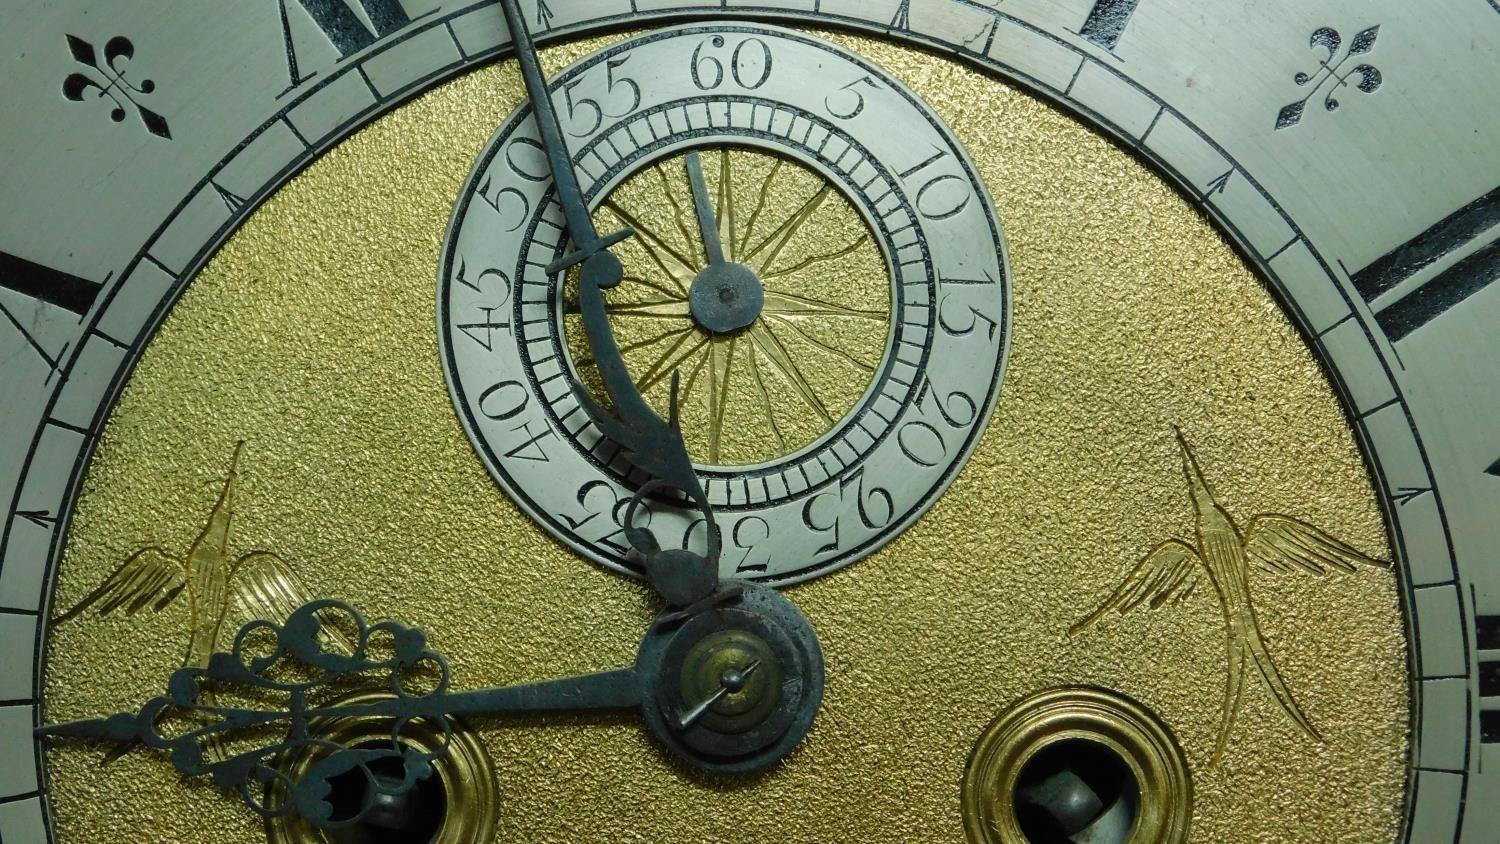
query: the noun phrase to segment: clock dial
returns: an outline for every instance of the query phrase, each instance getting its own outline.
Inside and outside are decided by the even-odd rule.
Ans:
[[[632,240],[619,249],[633,279],[676,278],[688,292],[672,283],[623,289],[608,302],[627,360],[653,406],[665,415],[669,407],[671,365],[698,371],[698,378],[683,381],[680,408],[690,449],[708,464],[732,469],[781,460],[828,436],[866,397],[884,358],[891,331],[890,270],[862,215],[820,175],[790,160],[746,147],[726,147],[698,156],[718,226],[736,231],[726,239],[727,255],[757,263],[766,289],[759,340],[706,332],[692,320],[691,292],[704,247],[702,234],[678,227],[679,211],[694,208],[687,154],[666,159],[624,183],[614,194],[613,207],[655,211],[651,224],[661,245]],[[569,307],[565,334],[581,379],[597,394],[595,371],[582,337],[581,319]],[[637,214],[606,209],[599,215],[607,228],[646,223]],[[775,255],[769,248],[790,234]]]
[[[1396,4],[1309,10],[1102,0],[997,7],[963,0],[698,4],[683,0],[524,0],[462,6],[434,0],[301,0],[224,8],[209,20],[63,2],[20,12],[0,40],[11,59],[0,217],[0,487],[11,492],[0,544],[0,749],[0,840],[272,842],[557,840],[750,841],[1490,841],[1495,830],[1491,649],[1500,639],[1492,572],[1499,389],[1480,362],[1495,357],[1495,112],[1486,73],[1500,14],[1479,0],[1419,16]]]
[[[787,591],[814,624],[829,664],[824,706],[803,749],[765,776],[727,789],[677,768],[633,719],[473,723],[497,782],[495,840],[574,836],[830,840],[853,830],[872,840],[963,840],[963,772],[989,721],[1041,690],[1089,683],[1130,696],[1167,725],[1193,772],[1192,833],[1206,840],[1273,837],[1308,828],[1296,812],[1268,816],[1249,809],[1268,792],[1298,794],[1352,838],[1391,837],[1399,822],[1409,707],[1394,576],[1386,568],[1251,575],[1253,607],[1266,646],[1316,740],[1291,716],[1255,668],[1226,727],[1229,628],[1207,577],[1186,600],[1119,616],[1109,598],[1154,547],[1175,538],[1197,546],[1196,511],[1174,426],[1180,428],[1218,503],[1242,526],[1259,512],[1287,513],[1382,561],[1390,559],[1369,482],[1327,380],[1259,281],[1189,204],[1113,145],[1023,93],[943,61],[885,43],[823,34],[879,67],[930,104],[946,91],[982,86],[987,95],[937,112],[973,157],[1006,225],[1017,297],[1014,353],[1000,400],[972,460],[927,516],[853,569]],[[316,594],[351,596],[367,614],[421,625],[466,687],[595,671],[629,663],[652,600],[631,579],[584,564],[496,486],[454,414],[432,325],[445,226],[491,136],[524,97],[511,64],[455,80],[363,131],[293,181],[246,224],[192,286],[149,348],[108,428],[80,505],[56,605],[71,608],[143,544],[183,554],[219,496],[234,443],[245,439],[229,554],[276,552]],[[100,770],[97,749],[58,744],[49,752],[60,836],[117,839],[151,811],[165,836],[192,834],[207,811],[226,840],[257,841],[263,832],[234,796],[185,786],[164,760],[138,751]],[[162,678],[181,662],[186,607],[174,601],[157,616],[85,613],[55,626],[48,717],[58,720],[114,711],[160,693]],[[147,652],[157,667],[102,686],[88,678]],[[595,41],[544,55],[554,73],[610,47]],[[552,323],[568,330],[566,290],[552,298]],[[637,203],[666,205],[671,180]],[[1129,251],[1099,233],[1134,233]],[[650,796],[650,813],[614,811]],[[993,125],[1016,126],[1014,137],[990,138]],[[378,168],[390,181],[372,190],[367,174]],[[1072,633],[1101,605],[1111,612]],[[1359,659],[1333,658],[1360,641]]]
[[[963,148],[925,104],[885,71],[830,43],[759,25],[710,25],[664,30],[599,52],[558,75],[583,192],[603,219],[635,230],[626,282],[608,304],[642,392],[664,400],[679,373],[684,426],[697,433],[699,475],[729,546],[721,574],[782,583],[805,579],[860,558],[898,534],[936,500],[970,451],[999,392],[1008,327],[1007,260],[987,191]],[[621,570],[634,570],[623,535],[622,506],[648,475],[631,464],[629,451],[600,432],[577,390],[589,361],[576,320],[568,343],[570,300],[561,277],[547,270],[569,250],[530,111],[523,108],[489,142],[458,202],[440,276],[441,334],[454,404],[491,471],[522,507],[580,553]],[[712,212],[722,264],[741,276],[760,302],[740,321],[720,325],[697,298],[735,296],[734,280],[718,282],[687,196],[671,185],[688,179],[683,156],[706,152],[717,163],[720,198]],[[669,507],[643,513],[656,531],[705,543],[700,514]],[[760,182],[753,197],[733,183],[736,168]]]

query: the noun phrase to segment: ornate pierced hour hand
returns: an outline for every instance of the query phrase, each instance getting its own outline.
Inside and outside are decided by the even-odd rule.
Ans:
[[[447,754],[448,741],[430,752],[402,739],[420,722],[451,739],[458,718],[523,713],[641,709],[656,736],[689,762],[714,771],[755,771],[783,758],[804,736],[821,701],[822,657],[815,636],[800,612],[772,589],[750,586],[731,592],[709,613],[664,615],[647,633],[634,666],[569,678],[467,691],[452,691],[449,665],[421,630],[391,620],[370,624],[353,606],[334,600],[313,601],[294,611],[283,625],[256,620],[237,631],[230,651],[213,653],[204,667],[186,666],[171,674],[166,694],[149,700],[137,711],[39,727],[36,736],[100,740],[166,751],[182,775],[210,777],[217,786],[238,792],[247,805],[268,819],[294,813],[321,827],[357,823],[380,798],[400,798],[432,773],[432,764]],[[326,737],[319,726],[350,717],[385,719],[392,725],[387,743],[347,745]],[[330,781],[356,772],[367,781],[366,802],[353,813],[336,814]],[[745,653],[757,654],[747,667],[721,671],[718,691],[700,700],[692,678],[727,662],[742,665]],[[394,782],[376,775],[373,765],[384,759],[399,759],[405,774]],[[372,687],[389,688],[389,696],[350,698],[350,691]],[[723,716],[738,718],[734,729],[711,723],[715,708],[727,708]],[[315,757],[297,779],[287,773],[299,757]],[[790,678],[786,684],[750,682],[764,665],[763,675]],[[336,638],[356,643],[351,653],[326,644]]]

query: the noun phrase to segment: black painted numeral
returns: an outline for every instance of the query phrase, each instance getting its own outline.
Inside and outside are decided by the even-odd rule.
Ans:
[[[1106,50],[1113,51],[1119,42],[1138,4],[1138,0],[1097,0],[1079,33],[1084,38]]]
[[[729,55],[728,70],[725,61],[715,54],[722,51],[727,42],[722,36],[716,36],[699,44],[691,58],[690,77],[698,89],[704,91],[717,90],[729,77],[740,88],[753,91],[763,87],[770,79],[774,66],[774,55],[770,45],[760,38],[748,38],[740,42]]]
[[[1500,188],[1495,188],[1350,276],[1353,285],[1368,303],[1420,272],[1442,261],[1456,251],[1481,238],[1490,239],[1486,245],[1441,271],[1421,286],[1378,312],[1375,318],[1392,342],[1400,340],[1464,301],[1500,277]]]
[[[0,288],[10,290],[82,316],[90,310],[102,285],[7,253],[0,252]],[[65,342],[60,349],[49,351],[29,327],[33,322],[29,319],[22,319],[0,299],[0,316],[18,331],[37,355],[45,362],[52,373],[56,373],[69,344]]]
[[[620,540],[625,540],[623,519],[629,505],[629,500],[622,500],[618,492],[606,481],[594,480],[583,484],[575,495],[582,514],[576,518],[563,513],[559,515],[572,531],[577,532],[600,516],[605,516],[605,523],[589,530],[596,535],[602,530],[607,532],[592,541],[608,547],[618,554],[625,555],[629,549]],[[636,527],[650,528],[652,513],[649,506],[641,508],[637,515]]]
[[[513,433],[520,434],[523,442],[506,452],[504,456],[508,458],[547,463],[550,459],[542,443],[546,440],[555,438],[555,432],[549,427],[536,434],[531,429],[532,421],[528,421],[513,429]]]
[[[410,24],[412,19],[404,9],[400,0],[278,0],[281,26],[285,45],[290,84],[288,88],[296,87],[316,73],[301,73],[288,6],[294,3],[302,9],[339,53],[341,60],[373,44],[378,40]],[[358,2],[370,21],[369,27],[355,14],[349,2]]]
[[[736,573],[742,575],[765,572],[769,570],[771,560],[769,553],[760,549],[760,545],[770,539],[771,531],[769,523],[757,516],[748,516],[740,519],[735,525],[730,535],[733,547],[744,552],[740,559],[736,564]]]
[[[1481,651],[1491,651],[1500,650],[1500,616],[1491,615],[1476,617],[1476,646]],[[1481,702],[1486,698],[1493,700],[1500,699],[1500,660],[1480,658],[1479,667]],[[1500,710],[1487,710],[1480,711],[1481,742],[1487,744],[1500,743]]]
[[[1494,710],[1480,711],[1481,742],[1487,744],[1500,743],[1500,711]]]
[[[101,287],[98,283],[38,264],[8,253],[0,252],[0,286],[40,300],[82,316],[90,309]]]
[[[910,30],[910,12],[911,0],[902,0],[896,12],[891,21],[891,27],[897,29]]]

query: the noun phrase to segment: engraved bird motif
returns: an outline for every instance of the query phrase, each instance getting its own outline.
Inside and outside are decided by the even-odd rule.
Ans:
[[[189,638],[182,666],[206,669],[210,655],[215,652],[230,607],[246,618],[282,623],[292,612],[315,598],[283,559],[267,551],[253,551],[233,559],[228,554],[240,455],[245,442],[241,441],[235,446],[228,475],[213,510],[185,556],[178,556],[153,545],[135,551],[97,588],[75,606],[54,619],[54,623],[64,623],[96,605],[100,617],[122,608],[128,617],[148,607],[157,613],[185,594],[189,613]]]
[[[1095,611],[1070,628],[1070,635],[1077,635],[1113,611],[1123,615],[1143,606],[1155,609],[1191,598],[1204,575],[1218,598],[1225,623],[1228,671],[1220,730],[1210,768],[1220,761],[1242,702],[1247,672],[1252,670],[1299,728],[1311,738],[1322,741],[1320,734],[1303,712],[1272,658],[1262,635],[1251,596],[1249,575],[1252,565],[1262,571],[1278,574],[1300,571],[1323,577],[1330,571],[1353,572],[1360,565],[1390,567],[1388,562],[1369,557],[1314,526],[1288,516],[1262,513],[1251,517],[1242,531],[1227,511],[1217,503],[1181,430],[1175,432],[1196,516],[1197,544],[1174,538],[1154,547]]]

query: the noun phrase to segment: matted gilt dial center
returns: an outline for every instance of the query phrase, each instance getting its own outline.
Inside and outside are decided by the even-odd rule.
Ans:
[[[710,264],[693,279],[689,294],[690,309],[697,326],[711,334],[729,334],[747,328],[759,318],[765,303],[765,291],[761,280],[753,270],[743,264],[732,262]]]

